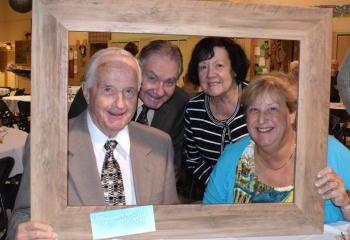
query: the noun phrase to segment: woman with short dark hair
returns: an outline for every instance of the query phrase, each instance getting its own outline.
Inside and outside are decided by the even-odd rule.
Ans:
[[[186,160],[185,164],[193,178],[195,191],[199,193],[197,197],[201,199],[208,177],[216,163],[218,158],[223,150],[225,145],[236,141],[247,134],[246,124],[240,104],[239,99],[249,67],[249,62],[242,48],[230,38],[220,37],[207,37],[198,42],[193,51],[188,70],[188,78],[195,84],[200,86],[203,92],[190,100],[186,107],[185,116],[185,140]]]

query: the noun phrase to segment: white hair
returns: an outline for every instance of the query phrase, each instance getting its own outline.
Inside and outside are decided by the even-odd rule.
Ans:
[[[99,66],[103,63],[102,59],[108,56],[123,56],[131,59],[135,62],[137,67],[136,69],[138,81],[138,90],[140,90],[141,85],[142,81],[142,77],[141,70],[139,62],[132,54],[127,51],[123,49],[117,48],[107,48],[98,51],[91,57],[89,62],[86,68],[85,77],[88,88],[92,87],[95,80],[95,78],[96,72]]]

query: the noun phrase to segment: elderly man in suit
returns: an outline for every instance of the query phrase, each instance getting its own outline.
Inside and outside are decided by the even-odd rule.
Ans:
[[[139,55],[142,71],[142,76],[143,82],[140,91],[136,116],[135,120],[142,123],[161,130],[169,134],[173,143],[175,156],[174,161],[176,174],[179,175],[181,167],[182,159],[184,128],[184,110],[190,96],[182,89],[176,87],[176,83],[183,70],[182,55],[178,47],[174,45],[170,42],[165,40],[154,40],[144,46]],[[86,103],[81,90],[79,90],[71,106],[68,116],[71,118],[77,115],[86,108]]]
[[[189,99],[189,95],[184,90],[177,87],[176,83],[182,73],[183,69],[182,55],[178,47],[174,45],[170,42],[165,40],[155,40],[143,47],[139,55],[139,60],[141,65],[143,82],[140,90],[137,111],[136,121],[140,122],[161,130],[169,134],[173,143],[175,155],[175,171],[178,176],[180,171],[182,159],[184,128],[184,113],[185,107]]]
[[[173,149],[170,137],[162,131],[134,122],[130,122],[135,113],[138,93],[141,83],[141,71],[137,61],[131,54],[121,49],[110,48],[99,51],[90,59],[86,74],[86,83],[82,86],[85,99],[88,104],[88,110],[69,121],[68,179],[68,205],[103,205],[168,204],[179,203],[176,191],[173,161]],[[8,239],[38,239],[54,239],[58,236],[49,225],[29,220],[29,181],[28,170],[24,175],[9,228]]]

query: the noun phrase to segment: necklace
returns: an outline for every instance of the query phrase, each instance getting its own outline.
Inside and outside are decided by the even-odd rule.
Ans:
[[[285,167],[290,160],[294,158],[296,145],[297,144],[293,144],[292,150],[288,159],[283,163],[282,164],[282,165],[276,168],[273,168],[265,164],[265,163],[261,157],[259,163],[261,163],[264,167],[273,171],[277,171]]]
[[[215,117],[214,118],[220,121],[226,120],[230,118],[236,111],[237,109],[237,105],[239,105],[240,86],[238,85],[237,85],[235,91],[236,89],[236,93],[232,99],[235,104],[227,103],[223,103],[222,101],[218,103],[211,97],[209,95],[209,102],[211,114]],[[230,106],[229,110],[228,108],[227,110],[227,106]]]

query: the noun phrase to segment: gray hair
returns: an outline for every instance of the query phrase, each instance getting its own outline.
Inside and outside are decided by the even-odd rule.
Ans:
[[[136,72],[137,72],[138,84],[138,90],[140,89],[142,81],[142,77],[140,65],[138,61],[132,54],[127,51],[123,49],[117,48],[108,48],[97,51],[92,57],[91,57],[88,64],[86,68],[85,77],[88,88],[91,88],[95,80],[95,78],[96,72],[99,66],[103,63],[101,60],[106,57],[109,56],[124,56],[131,59],[135,61],[137,67]]]

